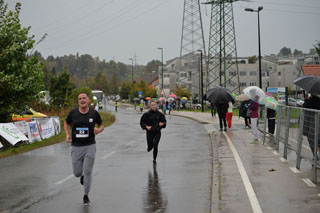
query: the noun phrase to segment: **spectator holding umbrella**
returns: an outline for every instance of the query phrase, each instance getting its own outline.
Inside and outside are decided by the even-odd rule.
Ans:
[[[220,131],[223,131],[223,127],[225,132],[226,131],[227,131],[226,114],[228,110],[228,104],[226,103],[217,103],[216,105],[218,114],[220,127]]]
[[[254,140],[250,143],[258,143],[258,133],[257,126],[258,118],[258,113],[259,103],[258,105],[259,100],[259,96],[255,96],[254,100],[249,104],[250,113],[251,121],[252,132],[254,136]]]

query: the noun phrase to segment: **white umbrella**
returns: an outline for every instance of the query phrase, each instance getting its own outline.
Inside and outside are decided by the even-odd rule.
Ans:
[[[250,86],[248,87],[244,89],[243,88],[243,93],[249,97],[251,99],[255,101],[259,100],[258,101],[258,103],[264,105],[266,102],[266,96],[264,91],[258,87],[256,86]]]

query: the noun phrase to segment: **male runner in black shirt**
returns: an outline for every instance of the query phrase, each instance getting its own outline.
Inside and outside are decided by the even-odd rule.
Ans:
[[[84,187],[84,194],[83,199],[84,205],[90,205],[90,201],[88,195],[91,187],[92,179],[92,171],[94,163],[96,150],[95,139],[95,135],[101,133],[104,129],[104,125],[99,114],[95,109],[89,108],[90,99],[87,93],[80,93],[78,96],[78,103],[79,107],[70,111],[64,123],[64,129],[66,133],[66,141],[71,143],[71,153],[73,169],[73,172],[76,177],[81,177],[80,182]],[[70,136],[70,125],[72,125],[72,136]],[[99,128],[95,128],[95,124],[97,124]]]

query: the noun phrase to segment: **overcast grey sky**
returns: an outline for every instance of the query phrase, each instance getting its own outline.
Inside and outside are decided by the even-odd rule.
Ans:
[[[31,34],[35,35],[36,41],[40,39],[45,32],[49,35],[36,48],[45,58],[49,55],[58,56],[73,54],[89,54],[100,59],[120,61],[124,63],[130,64],[129,58],[137,57],[137,64],[145,64],[154,59],[161,59],[159,47],[164,48],[164,61],[179,56],[180,50],[184,0],[53,0],[19,0],[22,4],[21,18],[23,26],[31,26]],[[245,7],[257,8],[261,6],[265,7],[260,13],[261,35],[261,49],[262,55],[274,53],[278,53],[283,46],[290,47],[292,51],[296,48],[308,52],[316,42],[320,40],[320,0],[256,0],[252,2],[240,2],[234,3],[234,11],[238,56],[250,56],[258,54],[257,29],[257,13],[244,12]],[[210,15],[210,6],[201,5],[204,28],[204,35],[207,48],[208,44]],[[6,0],[11,10],[15,4],[16,0]]]

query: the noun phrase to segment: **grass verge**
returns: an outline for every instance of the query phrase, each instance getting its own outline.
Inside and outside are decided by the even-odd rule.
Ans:
[[[63,123],[65,119],[65,117],[60,117],[61,128],[62,130],[60,134],[44,140],[32,143],[33,144],[19,144],[21,145],[11,147],[5,150],[0,151],[0,159],[4,158],[23,153],[36,149],[47,146],[51,145],[65,141],[65,133],[63,129]],[[103,121],[105,127],[112,125],[115,121],[115,115],[114,115],[110,112],[105,113],[101,112],[99,112]]]

